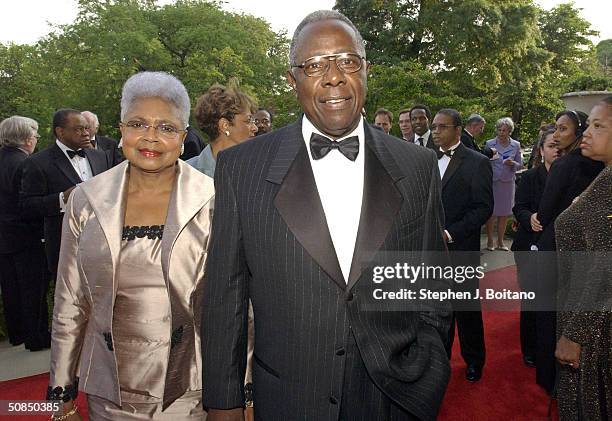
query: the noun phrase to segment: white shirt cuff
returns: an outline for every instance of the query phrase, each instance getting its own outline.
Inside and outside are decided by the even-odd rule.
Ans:
[[[59,194],[59,199],[60,211],[61,213],[65,213],[66,209],[66,204],[64,201],[64,194],[65,193],[61,192]]]
[[[446,230],[444,230],[444,232],[446,235],[448,239],[447,243],[453,243],[453,241],[452,237],[448,231]]]

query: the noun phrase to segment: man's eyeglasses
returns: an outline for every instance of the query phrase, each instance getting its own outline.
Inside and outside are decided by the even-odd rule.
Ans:
[[[168,140],[177,140],[180,133],[187,131],[185,130],[179,129],[169,124],[150,125],[142,122],[136,121],[130,121],[126,123],[121,122],[120,126],[124,127],[130,132],[136,135],[140,136],[145,134],[149,129],[149,128],[153,128],[159,137]]]
[[[349,74],[357,72],[362,68],[362,62],[366,58],[353,53],[340,53],[330,55],[316,56],[309,58],[301,64],[295,64],[291,66],[294,67],[301,68],[308,77],[317,77],[325,75],[329,71],[330,61],[335,61],[338,70],[346,74]]]
[[[437,129],[444,130],[446,129],[458,127],[459,126],[454,125],[440,124],[433,124],[430,126],[430,130],[432,131],[436,131]]]
[[[88,134],[88,133],[90,129],[88,126],[76,126],[74,127],[69,127],[69,129],[75,132],[82,134]]]

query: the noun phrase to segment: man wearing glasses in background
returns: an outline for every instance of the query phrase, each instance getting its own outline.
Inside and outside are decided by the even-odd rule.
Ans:
[[[215,177],[217,193],[205,282],[202,331],[203,381],[203,405],[209,409],[208,421],[242,420],[245,401],[243,383],[246,357],[248,301],[252,300],[255,324],[255,347],[253,359],[253,389],[255,420],[435,420],[451,372],[442,341],[447,337],[449,308],[444,302],[414,304],[410,311],[389,311],[390,302],[374,303],[371,264],[389,254],[444,250],[440,181],[435,153],[386,134],[365,122],[361,114],[366,98],[368,65],[362,38],[352,22],[336,11],[318,11],[307,16],[297,27],[291,45],[288,79],[305,114],[295,123],[219,153]],[[422,281],[426,288],[448,289],[448,283]]]
[[[445,215],[444,236],[448,246],[452,266],[474,267],[480,266],[480,233],[481,227],[493,212],[492,173],[490,162],[485,156],[466,147],[460,140],[462,129],[461,117],[458,111],[451,109],[442,109],[436,114],[430,127],[438,158],[438,166],[442,183],[442,197]],[[450,359],[455,330],[454,323],[456,319],[462,356],[467,365],[465,376],[468,381],[475,382],[481,379],[485,358],[484,332],[480,300],[468,300],[453,301],[454,314],[447,344],[447,352]],[[469,292],[473,298],[479,287],[479,281],[477,277],[453,283],[454,291]]]
[[[76,185],[110,168],[112,163],[105,152],[93,149],[90,141],[89,126],[81,112],[73,109],[59,109],[53,116],[53,133],[57,141],[46,149],[32,155],[24,161],[20,198],[20,207],[24,217],[29,219],[40,218],[44,220],[44,234],[48,268],[55,280],[59,255],[63,214],[70,194]]]

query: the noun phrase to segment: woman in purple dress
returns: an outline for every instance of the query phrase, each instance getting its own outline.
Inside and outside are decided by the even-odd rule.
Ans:
[[[494,148],[496,152],[491,159],[493,174],[494,209],[492,215],[486,223],[487,233],[487,250],[499,250],[510,251],[504,243],[504,237],[507,218],[511,215],[514,204],[516,172],[522,168],[522,160],[520,143],[510,137],[514,129],[514,124],[511,118],[503,117],[496,122],[496,137],[487,141],[486,145],[490,148]],[[497,242],[495,247],[493,231],[495,222],[497,220]]]

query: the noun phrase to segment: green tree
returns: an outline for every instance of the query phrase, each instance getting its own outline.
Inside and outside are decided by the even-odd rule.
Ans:
[[[185,0],[161,7],[151,0],[79,0],[79,14],[72,24],[59,26],[34,46],[3,46],[0,50],[0,83],[10,84],[14,90],[0,93],[3,105],[2,114],[7,115],[18,111],[37,118],[45,129],[55,108],[64,107],[92,110],[99,115],[103,133],[117,134],[116,124],[119,119],[119,105],[121,86],[130,75],[141,70],[161,70],[174,74],[182,80],[189,92],[193,103],[213,82],[226,83],[231,78],[236,78],[244,89],[265,104],[288,115],[296,112],[288,107],[296,101],[287,100],[287,88],[283,76],[287,67],[288,42],[284,33],[275,33],[264,20],[247,15],[232,13],[222,10],[218,3],[199,0]],[[31,84],[40,85],[40,89],[23,89]],[[32,55],[36,55],[35,66],[29,65]],[[284,114],[277,115],[279,120],[285,119]],[[25,75],[21,68],[29,69]]]

